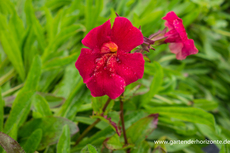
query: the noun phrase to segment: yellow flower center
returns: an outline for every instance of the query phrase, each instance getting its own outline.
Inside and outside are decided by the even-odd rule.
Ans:
[[[101,49],[102,54],[103,53],[107,53],[112,52],[113,53],[117,52],[118,48],[118,46],[113,42],[106,42],[108,43],[104,43]]]

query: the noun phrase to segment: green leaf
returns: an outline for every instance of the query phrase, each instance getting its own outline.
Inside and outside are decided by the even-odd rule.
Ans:
[[[215,129],[214,129],[211,127],[204,124],[200,124],[196,123],[196,125],[199,131],[205,136],[211,140],[221,140],[225,141],[224,140],[220,135],[220,133],[216,132]],[[218,148],[219,146],[219,150],[221,148],[221,144],[215,144]]]
[[[97,120],[89,117],[84,117],[78,116],[73,120],[76,122],[84,123],[85,124],[90,125],[96,121]],[[99,123],[95,125],[95,127],[102,130],[109,126],[107,123],[103,122],[99,122]]]
[[[105,147],[109,149],[110,150],[115,150],[122,149],[122,148],[124,145],[125,144],[121,142],[121,138],[117,135],[113,135],[112,137],[106,140],[105,141],[104,143]]]
[[[44,36],[42,27],[39,22],[35,15],[34,9],[32,3],[32,1],[30,0],[26,0],[24,9],[25,9],[26,18],[27,26],[31,26],[32,27],[37,39],[38,43],[42,50],[43,51],[45,50],[46,42],[45,43],[45,38]]]
[[[62,130],[62,133],[60,139],[59,137],[59,141],[57,145],[57,153],[70,153],[70,130],[68,126],[69,125],[65,125]]]
[[[97,153],[97,151],[95,147],[89,144],[90,145],[86,145],[88,146],[89,153]]]
[[[0,132],[4,131],[3,130],[4,118],[4,105],[5,105],[3,100],[2,97],[1,86],[0,88]]]
[[[48,103],[45,98],[44,98],[41,96],[37,94],[34,96],[33,103],[33,105],[35,109],[36,114],[40,117],[51,116],[52,114],[52,113],[49,107]]]
[[[63,117],[68,117],[66,118],[70,117],[69,112],[70,114],[70,111],[73,107],[75,103],[75,101],[73,101],[73,100],[76,95],[77,92],[79,97],[82,95],[81,90],[82,92],[82,88],[84,84],[83,84],[82,80],[80,81],[79,81],[75,88],[73,90],[70,94],[65,102],[61,107],[59,112],[57,114]]]
[[[159,115],[166,115],[170,117],[175,118],[186,121],[190,122],[197,123],[205,124],[215,129],[215,121],[213,115],[203,110],[198,108],[186,107],[153,107],[145,106],[147,112],[152,113],[159,113]]]
[[[28,72],[32,62],[33,58],[37,53],[38,55],[38,51],[36,47],[35,48],[36,41],[36,37],[33,29],[32,26],[28,26],[30,27],[27,27],[27,29],[23,38],[23,40],[21,44],[21,46],[23,54],[24,63],[26,71],[27,72]]]
[[[42,130],[40,129],[38,129],[34,131],[29,137],[26,142],[23,146],[24,149],[26,153],[34,153],[38,147],[40,142],[42,138]]]
[[[53,29],[53,19],[51,11],[46,7],[44,5],[44,8],[43,8],[45,12],[46,21],[47,21],[46,25],[47,37],[50,43],[51,42],[52,42],[54,36]]]
[[[8,135],[15,140],[17,140],[18,133],[18,129],[17,124],[14,124],[11,130]]]
[[[228,144],[223,144],[221,148],[219,153],[230,153],[230,145]]]
[[[61,82],[55,87],[55,89],[54,94],[55,92],[57,96],[60,96],[66,98],[68,97],[70,93],[77,85],[81,80],[82,79],[78,71],[77,71],[75,66],[73,62],[72,64],[68,65],[65,70],[64,73],[65,73],[63,78]]]
[[[104,116],[103,116],[96,115],[92,117],[94,118],[98,118],[103,121],[105,122],[112,127],[115,132],[120,136],[121,134],[121,130],[118,126],[118,124],[112,121],[110,117],[109,119],[106,115]]]
[[[114,135],[114,131],[113,130],[110,126],[98,132],[88,139],[83,140],[75,147],[71,149],[71,152],[78,151],[79,151],[88,144],[91,144],[96,146],[97,145],[101,145],[104,141],[107,138],[113,135]]]
[[[14,76],[15,76],[15,71],[13,67],[11,70],[0,78],[0,86],[1,86],[8,81]]]
[[[103,113],[103,108],[108,99],[108,96],[103,96],[101,97],[92,97],[92,104],[93,112],[96,114],[100,114],[104,113],[102,114],[107,115],[107,113],[111,111],[114,105],[114,102],[115,101],[111,100],[106,108],[106,109]]]
[[[151,148],[147,141],[142,141],[142,142],[137,149],[134,150],[133,153],[146,153],[150,152]]]
[[[15,12],[14,5],[12,3],[11,4],[9,0],[4,0],[6,1],[0,1],[0,13],[5,14],[3,15],[12,14]]]
[[[183,17],[183,24],[186,29],[191,23],[193,23],[196,18],[198,18],[201,12],[201,9],[198,7],[197,9],[192,12],[194,13],[189,13],[187,16]]]
[[[22,58],[21,52],[19,48],[18,40],[14,40],[16,39],[12,33],[10,28],[5,17],[1,13],[0,16],[0,40],[5,53],[6,53],[8,57],[15,69],[18,73],[19,74],[21,79],[24,80],[25,78],[25,71],[23,63]]]
[[[107,138],[104,142],[105,147],[110,150],[124,150],[130,148],[135,146],[132,144],[124,145],[124,142],[122,142],[124,138],[122,137],[117,136],[119,135],[114,135],[108,139]]]
[[[18,128],[19,127],[22,125],[26,118],[30,110],[31,103],[31,99],[34,94],[36,90],[37,85],[39,81],[41,73],[41,61],[39,56],[35,56],[30,70],[24,86],[20,91],[17,96],[13,103],[11,111],[9,116],[5,124],[5,128],[4,129],[5,133],[9,133],[11,130],[14,124],[17,124]]]
[[[58,57],[51,60],[47,62],[43,65],[43,69],[50,70],[48,69],[53,69],[66,66],[66,65],[71,63],[77,59],[79,55],[79,53],[75,53],[71,55],[66,57]]]
[[[25,152],[18,143],[18,142],[13,139],[7,135],[1,132],[0,133],[0,144],[4,149],[7,153],[25,153]]]
[[[57,142],[60,137],[62,133],[62,130],[65,125],[68,125],[70,129],[70,134],[72,135],[78,132],[78,128],[75,123],[74,123],[67,119],[59,117],[55,117],[49,116],[50,117],[46,117],[35,119],[33,119],[25,124],[19,131],[19,136],[22,137],[29,137],[33,132],[34,131],[38,129],[41,129],[43,134],[42,139],[39,145],[38,150],[41,150],[45,148],[50,145],[57,143]]]
[[[81,31],[85,31],[85,27],[83,25],[79,24],[74,24],[60,31],[57,36],[56,35],[52,42],[50,42],[48,47],[45,50],[44,54],[42,56],[42,60],[45,61],[45,64],[50,59],[54,56],[51,55],[56,52],[60,46],[64,44],[70,37],[75,35],[76,34]],[[51,63],[48,63],[48,68],[53,65],[56,65],[57,67],[57,63],[54,63],[56,62],[52,60]],[[60,59],[58,60],[62,60],[66,61],[64,63],[68,62],[69,61],[73,60],[73,57],[70,57],[70,59]],[[77,54],[79,54],[80,53],[76,53],[75,55],[74,53],[74,57],[77,58]]]
[[[210,111],[216,109],[218,107],[218,103],[216,101],[212,101],[204,99],[194,99],[193,104],[194,107],[201,108],[207,111]]]
[[[86,33],[88,33],[93,27],[94,29],[93,24],[94,26],[96,22],[102,9],[103,5],[103,0],[101,0],[95,1],[95,4],[93,0],[86,0],[85,13],[85,18],[86,24],[85,22],[87,32],[86,30]]]
[[[157,126],[158,118],[158,114],[152,114],[139,120],[129,127],[126,131],[127,137],[128,137],[128,141],[129,143],[137,145],[141,143]]]
[[[148,103],[152,98],[155,94],[157,94],[160,88],[163,81],[163,76],[164,78],[163,71],[163,70],[160,64],[156,62],[155,61],[152,65],[151,63],[152,70],[154,73],[154,77],[150,85],[150,88],[148,93],[144,95],[143,96],[143,100],[142,104]]]
[[[54,10],[69,4],[71,3],[71,0],[64,0],[66,1],[58,0],[48,0],[50,1],[46,1],[45,5],[52,10]]]
[[[90,144],[89,144],[83,148],[80,153],[98,153],[95,147]]]
[[[130,126],[126,131],[126,133],[128,140],[129,145],[124,145],[124,138],[123,133],[121,137],[119,137],[116,134],[106,140],[104,143],[107,148],[111,150],[123,150],[128,148],[132,148],[135,146],[139,146],[144,140],[157,126],[158,119],[158,115],[157,114],[153,114],[146,117],[142,118]]]

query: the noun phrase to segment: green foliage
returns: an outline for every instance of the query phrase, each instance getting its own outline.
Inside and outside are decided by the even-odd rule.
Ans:
[[[98,153],[95,147],[89,144],[90,145],[85,146],[81,151],[80,153]]]
[[[59,139],[57,146],[57,153],[69,153],[70,151],[70,130],[68,126],[69,125],[65,125],[63,128],[61,136]]]
[[[51,110],[50,109],[47,101],[46,100],[46,99],[39,95],[35,95],[33,101],[33,105],[35,110],[33,112],[33,116],[37,118],[48,116],[51,116],[52,114]]]
[[[35,152],[38,147],[40,142],[42,138],[42,130],[40,129],[38,129],[34,131],[29,137],[23,146],[23,147],[25,151],[25,152],[30,153],[31,151],[31,153]]]
[[[3,130],[4,118],[4,102],[3,102],[1,88],[0,89],[0,132],[4,131]]]
[[[164,152],[162,148],[169,152],[205,152],[201,149],[207,146],[199,144],[155,144],[155,140],[206,140],[230,140],[229,122],[230,115],[229,111],[230,103],[230,46],[230,17],[229,13],[230,5],[229,1],[224,0],[111,0],[23,0],[0,0],[0,83],[1,89],[0,94],[0,131],[6,134],[0,133],[0,143],[6,151],[13,151],[8,142],[15,143],[18,152],[22,149],[19,144],[24,148],[25,152],[32,152],[36,151],[45,153],[58,152],[76,152],[89,153],[106,152],[123,153],[125,149],[131,148],[131,152],[137,153],[148,152]],[[188,57],[182,61],[176,60],[174,54],[170,53],[167,45],[155,46],[156,50],[146,54],[152,63],[146,61],[144,75],[142,79],[126,87],[124,95],[124,119],[129,145],[124,146],[123,133],[120,138],[116,133],[116,128],[110,123],[115,123],[120,131],[119,104],[119,99],[112,100],[106,110],[107,120],[101,117],[103,107],[108,97],[92,97],[74,65],[83,47],[81,41],[86,34],[93,28],[100,25],[110,19],[112,24],[116,16],[115,11],[121,16],[126,17],[137,27],[141,26],[142,33],[146,37],[164,28],[164,22],[161,18],[170,10],[174,10],[183,21],[189,38],[193,39],[200,53]],[[97,119],[102,119],[86,136],[78,145],[74,145],[80,134]],[[230,152],[229,145],[215,144],[223,152]],[[157,128],[152,124],[154,117],[149,115],[154,113],[159,113]],[[0,153],[4,152],[0,146]]]
[[[34,119],[28,122],[20,128],[19,135],[21,137],[28,137],[36,130],[41,129],[42,131],[42,138],[40,143],[38,147],[38,150],[41,150],[52,144],[56,143],[61,135],[62,135],[62,130],[65,125],[69,125],[71,135],[76,134],[78,131],[78,129],[76,125],[72,122],[64,118],[58,117],[44,117],[42,118]]]
[[[25,153],[24,151],[18,143],[18,142],[13,139],[9,136],[1,132],[0,133],[0,143],[1,145],[4,149],[6,151],[9,153]]]
[[[27,116],[30,110],[31,104],[31,99],[34,94],[36,90],[36,87],[40,78],[41,70],[41,61],[39,57],[40,56],[35,56],[33,62],[31,66],[30,73],[29,73],[24,86],[20,91],[15,99],[13,104],[12,109],[8,118],[5,124],[4,131],[5,133],[9,133],[15,123],[18,127],[21,126],[26,119]]]

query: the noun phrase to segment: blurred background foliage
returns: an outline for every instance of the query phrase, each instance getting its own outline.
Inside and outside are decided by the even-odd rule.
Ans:
[[[137,27],[141,27],[144,36],[148,37],[152,33],[164,28],[164,22],[161,18],[168,12],[172,10],[182,19],[188,33],[189,38],[194,39],[195,44],[199,51],[198,55],[193,55],[182,61],[176,60],[175,55],[170,52],[167,45],[155,46],[156,50],[146,54],[152,63],[146,61],[144,78],[126,87],[124,108],[125,112],[125,123],[132,152],[137,153],[149,153],[159,146],[170,152],[186,153],[203,152],[209,145],[201,144],[160,145],[154,143],[154,140],[223,140],[230,139],[230,112],[230,30],[230,0],[216,0],[0,0],[0,83],[1,87],[0,106],[0,130],[19,142],[26,152],[31,153],[36,150],[40,152],[49,153],[56,152],[60,153],[69,152],[73,153],[82,152],[107,152],[112,149],[114,153],[123,153],[123,138],[118,137],[108,122],[101,121],[77,146],[73,146],[76,140],[86,127],[96,120],[97,116],[90,117],[94,114],[100,113],[107,97],[93,98],[83,82],[74,64],[78,57],[83,46],[80,41],[91,29],[102,24],[110,18],[113,23],[116,11],[120,16],[126,17]],[[115,123],[119,123],[119,102],[116,100],[111,102],[106,113]],[[145,116],[159,112],[158,124],[155,130],[150,124],[152,120]],[[224,153],[229,151],[229,145],[216,144],[215,151]],[[1,147],[0,152],[4,152]]]

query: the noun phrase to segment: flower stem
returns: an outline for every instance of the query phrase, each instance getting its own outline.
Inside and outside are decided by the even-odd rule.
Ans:
[[[125,145],[128,145],[128,142],[125,129],[124,119],[123,104],[123,99],[124,93],[122,93],[122,95],[120,97],[120,111],[121,111],[120,115],[122,126],[123,133],[124,137]],[[130,149],[127,149],[126,152],[129,153],[130,153]]]
[[[79,145],[79,143],[91,129],[99,122],[100,122],[100,119],[97,119],[96,121],[86,128],[83,132],[79,137],[75,143],[75,147],[78,143]]]
[[[75,146],[79,144],[79,143],[85,136],[96,124],[100,122],[100,119],[97,119],[96,121],[91,124],[91,125],[86,128],[76,141],[74,145]],[[108,98],[102,110],[103,114],[104,113],[107,107],[111,100],[111,98]]]

